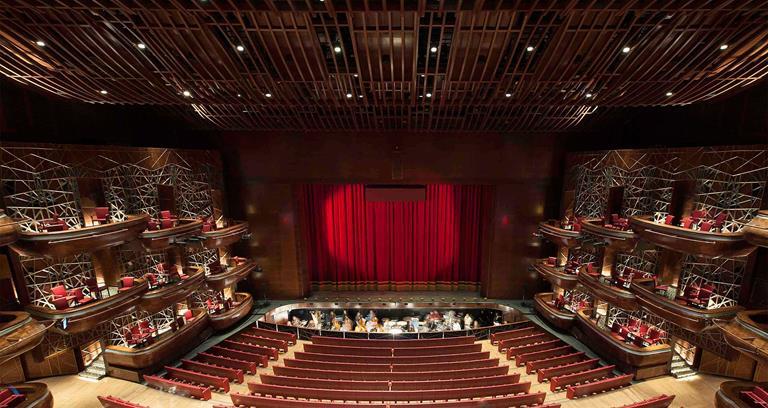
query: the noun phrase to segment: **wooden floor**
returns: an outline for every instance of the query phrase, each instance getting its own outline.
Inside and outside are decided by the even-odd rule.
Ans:
[[[668,376],[641,382],[620,390],[576,400],[566,400],[564,391],[556,393],[549,393],[548,383],[538,384],[534,375],[526,375],[524,369],[512,366],[509,372],[521,372],[521,381],[532,381],[532,391],[547,391],[546,402],[560,402],[564,408],[591,408],[614,407],[639,401],[663,393],[677,395],[671,407],[714,407],[714,395],[724,378],[706,375],[701,375],[681,380]],[[209,407],[221,404],[232,404],[228,394],[214,393],[211,401],[198,401],[155,390],[142,385],[108,377],[96,382],[87,381],[75,376],[64,376],[40,380],[48,385],[54,396],[56,408],[78,408],[101,407],[96,397],[100,395],[111,395],[154,408]],[[499,356],[504,365],[508,363],[488,341],[483,341],[483,349],[491,351],[493,357]],[[247,384],[231,384],[232,392],[247,392]],[[303,348],[302,342],[285,353],[280,355],[280,360]],[[272,361],[270,367],[258,369],[260,373],[272,373]],[[246,381],[258,382],[258,376],[246,375]]]

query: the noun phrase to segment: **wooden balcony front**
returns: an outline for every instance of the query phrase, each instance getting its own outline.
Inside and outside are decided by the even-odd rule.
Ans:
[[[550,220],[539,222],[539,231],[543,236],[545,238],[551,242],[559,246],[570,247],[578,246],[578,240],[580,236],[580,232],[571,230],[567,230],[560,227],[560,221],[551,219]]]
[[[697,254],[714,257],[726,256],[732,257],[748,255],[755,247],[745,240],[743,233],[733,233],[707,232],[684,228],[677,226],[654,222],[652,216],[632,217],[630,222],[634,231],[643,239],[657,246],[679,252],[691,254]]]
[[[552,292],[545,292],[534,295],[534,309],[546,320],[553,326],[564,331],[569,331],[574,323],[575,317],[575,313],[560,310],[555,308],[552,303],[554,295]]]
[[[19,232],[18,240],[14,246],[22,252],[48,258],[58,259],[82,253],[93,252],[105,248],[117,246],[137,238],[141,232],[145,230],[149,219],[149,215],[128,215],[124,221],[113,222],[104,224],[51,232]]]
[[[578,274],[578,283],[594,296],[611,304],[627,311],[632,311],[637,309],[637,297],[631,292],[622,288],[602,283],[597,278],[592,276],[585,272],[582,267]]]
[[[639,347],[632,344],[628,344],[612,336],[609,330],[598,327],[590,317],[591,309],[583,309],[576,313],[576,321],[574,334],[580,341],[590,345],[590,349],[617,366],[622,372],[635,374],[635,379],[644,379],[667,374],[669,370],[668,366],[672,356],[672,350],[669,344],[656,345],[645,347]]]
[[[231,287],[247,277],[257,266],[257,262],[249,260],[241,264],[233,267],[228,267],[225,271],[217,273],[210,274],[205,277],[206,284],[209,288],[217,290],[222,290],[228,287]]]
[[[226,227],[202,233],[202,237],[206,237],[202,244],[208,249],[212,249],[229,246],[241,240],[242,236],[248,232],[248,223],[245,221],[228,221]]]
[[[142,295],[140,303],[140,308],[150,313],[155,313],[173,304],[181,301],[185,299],[193,292],[199,288],[205,282],[205,276],[203,268],[191,268],[184,271],[189,276],[185,279],[163,285],[147,291]]]
[[[762,210],[754,217],[750,223],[745,226],[743,230],[744,238],[753,245],[768,247],[768,210]]]
[[[607,244],[608,247],[619,251],[630,251],[634,249],[638,241],[638,235],[630,230],[626,231],[605,227],[601,220],[589,220],[582,223],[582,230],[585,232],[597,237]]]
[[[716,408],[751,408],[756,406],[742,397],[742,391],[751,391],[757,386],[768,389],[768,382],[729,381],[721,382],[719,389],[715,395],[715,404]]]
[[[731,317],[744,308],[736,306],[714,309],[702,309],[686,305],[654,292],[654,281],[651,279],[634,279],[630,287],[630,291],[635,294],[639,306],[648,311],[656,315],[674,323],[690,331],[698,331],[702,330],[709,325],[715,319],[726,319]]]
[[[4,210],[0,210],[0,246],[8,245],[14,243],[17,239],[18,235],[18,231],[17,226],[13,220],[10,217],[6,216]]]
[[[14,406],[14,408],[53,408],[53,397],[45,383],[29,382],[25,383],[4,385],[4,387],[12,387],[22,394],[26,397],[20,404]]]
[[[253,304],[253,299],[250,293],[244,293],[238,292],[234,294],[234,300],[238,304],[228,310],[208,315],[213,329],[219,331],[227,329],[231,327],[250,314]]]
[[[742,311],[736,314],[736,317],[729,321],[717,323],[718,328],[723,334],[728,344],[736,350],[746,355],[759,363],[768,365],[768,309],[762,309],[760,310],[752,310]]]
[[[140,237],[142,244],[147,250],[155,252],[164,250],[179,242],[184,242],[185,238],[192,236],[201,236],[203,221],[198,219],[179,219],[174,227],[152,230],[146,230],[141,233]]]
[[[152,343],[145,347],[139,348],[111,345],[107,346],[104,352],[104,359],[107,366],[107,374],[111,376],[137,382],[141,380],[142,375],[154,372],[186,353],[203,341],[208,336],[204,333],[209,326],[208,314],[204,310],[200,309],[194,312],[194,318],[175,331],[163,333]]]
[[[23,312],[0,312],[0,365],[36,347],[42,340],[46,332],[48,327],[44,324],[30,317],[29,313]]]
[[[58,310],[32,305],[26,306],[26,310],[33,316],[39,319],[60,321],[66,319],[66,327],[62,327],[66,332],[72,334],[84,332],[93,328],[100,323],[111,320],[117,315],[131,312],[141,302],[141,297],[147,290],[148,286],[146,281],[138,280],[131,288],[100,300],[93,301],[81,306],[77,306],[62,310]]]
[[[544,278],[548,280],[553,286],[559,287],[565,289],[571,289],[575,288],[578,282],[577,274],[570,274],[565,272],[563,267],[555,267],[547,264],[545,259],[538,259],[533,264],[534,269]]]

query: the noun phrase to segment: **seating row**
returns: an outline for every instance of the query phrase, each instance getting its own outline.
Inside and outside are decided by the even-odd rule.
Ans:
[[[290,387],[298,383],[305,388],[328,389],[386,391],[409,391],[466,388],[477,386],[478,378],[473,378],[415,381],[410,380],[400,381],[390,381],[379,378],[375,380],[363,380],[304,378],[299,381],[294,377],[266,374],[260,374],[261,384],[285,386]],[[509,385],[514,384],[522,390],[527,391],[530,387],[530,383],[519,383],[520,374],[507,374],[482,378],[482,386],[501,385]]]
[[[110,395],[111,396],[99,396],[97,397],[100,402],[104,408],[150,408],[148,407],[137,404],[127,401],[121,399]]]
[[[599,359],[594,358],[552,367],[539,369],[537,373],[537,381],[542,382],[546,381],[552,378],[593,369],[599,366]]]
[[[394,364],[406,362],[410,364],[468,361],[485,359],[490,358],[490,351],[481,351],[471,353],[422,356],[407,357],[407,359],[403,357],[375,356],[369,357],[363,356],[313,353],[307,352],[294,352],[294,358],[302,360],[367,364]]]
[[[405,404],[365,404],[365,408],[383,408],[407,406],[417,406],[423,408],[501,408],[524,406],[535,406],[539,408],[560,408],[559,404],[542,405],[545,397],[545,393],[522,394],[518,395],[457,401],[433,402],[409,402]],[[344,408],[359,407],[358,403],[353,403],[299,400],[255,395],[233,393],[231,397],[234,405],[238,407],[283,408]],[[231,408],[229,407],[213,406],[216,408]]]
[[[262,337],[269,338],[286,341],[290,345],[295,345],[297,339],[295,334],[264,329],[257,327],[257,325],[252,325],[246,329],[247,333],[248,333]]]
[[[211,396],[211,389],[208,387],[203,387],[164,378],[159,376],[149,375],[145,375],[144,378],[148,386],[167,392],[178,395],[193,398],[204,400],[210,400]]]
[[[456,346],[474,344],[476,340],[474,336],[466,336],[445,338],[425,339],[400,340],[378,339],[354,339],[319,336],[313,336],[311,340],[313,344],[331,346],[341,346],[365,348],[387,348],[391,349],[408,348],[424,348],[440,346]]]
[[[313,369],[343,371],[372,372],[413,372],[428,371],[457,370],[498,366],[499,362],[499,358],[468,361],[433,363],[411,364],[371,364],[349,363],[331,363],[319,361],[300,360],[288,358],[284,359],[284,366],[291,367]]]
[[[277,366],[273,367],[273,372],[278,375],[290,377],[305,378],[313,378],[343,380],[356,380],[369,381],[373,380],[392,381],[418,381],[473,378],[473,379],[492,376],[505,375],[509,373],[509,366],[502,365],[488,367],[450,370],[405,372],[376,372],[354,371],[340,371],[328,369],[316,369],[282,366]]]
[[[742,399],[750,403],[750,406],[761,407],[768,407],[768,392],[763,388],[759,386],[755,386],[752,390],[741,391]]]
[[[665,408],[669,406],[675,397],[675,395],[669,395],[663,394],[636,403],[625,405],[617,408]]]
[[[410,348],[373,348],[363,347],[335,346],[315,344],[304,344],[304,351],[309,352],[323,354],[349,355],[364,356],[392,356],[396,357],[440,355],[470,353],[482,351],[482,344],[477,343],[475,344],[467,344],[447,346],[416,347]]]
[[[8,388],[4,388],[0,390],[0,407],[6,408],[11,408],[16,406],[22,403],[27,397],[23,394],[12,390]]]
[[[630,385],[634,374],[626,374],[623,375],[611,377],[598,381],[577,385],[567,386],[566,398],[573,399],[585,396],[603,392]]]

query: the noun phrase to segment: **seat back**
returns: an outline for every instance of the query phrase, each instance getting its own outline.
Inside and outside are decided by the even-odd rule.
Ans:
[[[67,295],[67,291],[64,285],[58,285],[51,288],[50,291],[54,296],[55,297],[66,297]]]
[[[121,283],[123,288],[128,288],[132,287],[134,282],[134,278],[132,277],[124,277],[122,278],[121,279]]]
[[[173,220],[169,219],[162,219],[161,222],[161,229],[165,229],[172,228],[173,226]]]
[[[99,220],[106,220],[109,214],[109,207],[97,207],[94,209],[95,215],[95,217]]]
[[[164,210],[160,212],[161,218],[161,219],[166,220],[168,220],[172,218],[171,213],[169,210]]]
[[[64,310],[69,308],[69,304],[67,298],[65,297],[60,297],[58,298],[53,298],[52,302],[56,310]]]
[[[674,221],[674,215],[666,215],[664,223],[667,225],[672,225]]]
[[[700,231],[704,232],[708,232],[712,229],[713,225],[711,222],[707,221],[703,221],[700,226]]]

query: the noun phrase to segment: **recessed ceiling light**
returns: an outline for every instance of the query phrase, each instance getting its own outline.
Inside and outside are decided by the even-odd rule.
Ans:
[[[426,75],[425,74],[421,74],[421,77],[424,78],[425,78]]]
[[[594,94],[588,93],[584,96],[587,98],[591,98],[593,95]]]
[[[434,46],[430,48],[430,50],[432,53],[436,53],[438,49],[436,46]]]
[[[535,48],[532,46],[528,46],[526,49],[527,52],[532,52]]]
[[[108,91],[106,90],[102,90],[101,89],[100,94],[104,95],[108,94]]]
[[[630,52],[631,50],[631,48],[627,46],[625,46],[624,48],[623,46],[622,53],[626,53],[625,54]]]
[[[37,45],[41,47],[45,47],[46,45],[47,44],[43,41],[42,40],[38,40],[37,42],[36,40],[36,45]]]
[[[182,92],[184,93],[182,93],[184,97],[189,97],[191,96],[191,92],[186,90],[184,91]]]
[[[667,93],[666,91],[666,96],[669,97],[673,96],[673,93],[668,91]]]
[[[142,50],[146,49],[146,45],[143,43],[139,43],[138,42],[137,47]]]
[[[351,93],[347,93],[346,96],[348,98],[352,98],[353,95]]]
[[[272,94],[270,93],[265,93],[265,95],[264,93],[265,97],[270,98],[272,97]]]
[[[728,48],[728,44],[723,44],[721,45],[720,45],[719,49],[722,50],[726,50]]]
[[[512,94],[510,93],[506,93],[505,96],[506,97],[508,98],[512,96]]]
[[[354,77],[356,78],[360,76],[357,74],[353,74],[353,78]]]
[[[239,52],[243,52],[245,51],[245,47],[242,45],[238,45],[237,47],[236,45],[236,50]]]
[[[360,98],[361,98],[365,97],[362,95],[357,96]]]
[[[237,97],[241,97],[241,93],[240,95],[238,92]]]
[[[334,52],[336,53],[340,53],[342,52],[342,48],[339,46],[335,46],[334,48]]]
[[[431,93],[427,93],[426,96],[427,98],[431,98],[432,96],[432,94]]]

